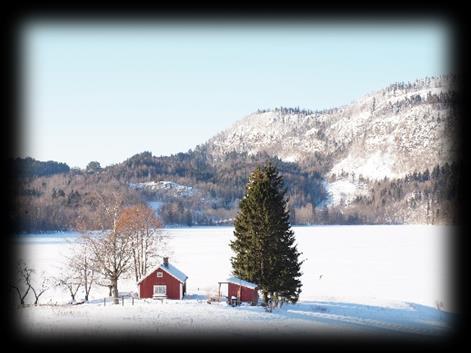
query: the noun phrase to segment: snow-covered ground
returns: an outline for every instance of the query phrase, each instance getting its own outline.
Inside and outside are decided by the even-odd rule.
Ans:
[[[175,183],[171,181],[157,181],[159,182],[149,181],[151,182],[133,183],[128,184],[130,187],[136,189],[146,189],[156,191],[169,191],[181,196],[192,196],[194,191],[192,187]]]
[[[371,305],[332,301],[303,301],[295,305],[287,305],[268,314],[261,306],[242,305],[234,308],[224,303],[207,303],[204,297],[194,295],[182,301],[154,301],[150,299],[135,301],[133,306],[129,298],[125,299],[125,305],[103,305],[103,300],[96,300],[89,303],[80,305],[28,307],[18,310],[21,327],[24,331],[42,335],[52,334],[56,337],[65,334],[79,332],[81,337],[112,334],[153,335],[157,334],[170,335],[212,334],[219,338],[222,333],[234,337],[257,335],[273,335],[280,338],[304,335],[329,334],[336,335],[382,335],[393,336],[403,334],[411,334],[420,337],[442,335],[449,332],[451,324],[446,315],[432,308],[414,304],[390,303],[378,305]]]
[[[103,304],[103,298],[107,296],[108,289],[101,287],[93,288],[90,303],[79,305],[64,305],[68,300],[68,294],[60,287],[46,292],[39,302],[44,306],[19,308],[18,313],[22,331],[42,334],[68,332],[80,329],[81,334],[98,334],[125,331],[145,335],[151,333],[173,334],[179,332],[193,333],[219,331],[232,335],[266,333],[271,332],[282,335],[314,334],[319,333],[389,334],[438,335],[453,327],[453,312],[457,310],[451,301],[452,284],[446,280],[451,277],[448,258],[453,228],[446,226],[330,226],[294,227],[299,250],[303,253],[302,278],[303,287],[299,302],[268,313],[261,307],[242,306],[234,308],[221,303],[206,304],[207,294],[217,292],[218,281],[228,278],[231,270],[230,261],[231,251],[228,245],[232,237],[233,227],[182,228],[165,230],[169,236],[170,262],[188,275],[187,288],[188,296],[182,301],[135,300],[133,306],[129,297],[125,298],[124,305]],[[63,258],[73,247],[74,234],[60,232],[57,237],[50,236],[23,237],[16,241],[17,253],[39,272],[44,271],[49,275],[56,275],[63,266]],[[120,281],[120,293],[137,292],[134,280],[129,278]],[[443,303],[442,311],[435,308],[438,301]]]
[[[324,185],[329,196],[328,197],[324,205],[335,206],[343,203],[348,206],[357,196],[368,196],[368,191],[367,184],[357,180],[353,181],[346,178],[342,178],[330,183],[326,182],[325,181]]]

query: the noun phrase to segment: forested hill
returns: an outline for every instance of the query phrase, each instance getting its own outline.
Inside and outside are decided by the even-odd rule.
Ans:
[[[102,168],[97,161],[91,161],[85,169],[71,169],[63,163],[36,161],[30,158],[14,160],[20,185],[15,201],[17,206],[11,216],[19,222],[21,231],[65,229],[74,229],[78,219],[92,227],[97,193],[121,192],[130,203],[146,201],[153,205],[165,224],[205,225],[210,224],[231,224],[237,212],[239,202],[244,195],[247,178],[256,166],[270,160],[277,166],[285,180],[292,224],[331,224],[456,223],[454,208],[459,190],[460,165],[457,157],[457,113],[455,107],[457,95],[453,88],[453,75],[421,79],[411,83],[397,83],[367,95],[348,105],[320,111],[305,110],[297,108],[279,108],[260,110],[236,122],[232,126],[191,150],[173,155],[157,157],[150,152],[139,153],[120,163]]]
[[[307,160],[322,162],[324,175],[337,175],[343,172],[356,174],[371,179],[403,177],[407,174],[426,170],[453,161],[457,153],[457,143],[456,139],[458,115],[455,108],[457,97],[453,74],[436,77],[429,77],[408,83],[400,82],[366,95],[347,105],[320,111],[315,111],[287,108],[278,108],[260,111],[248,115],[212,138],[205,145],[212,158],[217,159],[231,151],[253,153],[266,152],[283,160],[302,163]]]
[[[121,163],[104,168],[94,161],[84,170],[73,169],[64,173],[21,180],[17,199],[16,216],[21,220],[22,228],[31,231],[35,230],[66,229],[74,228],[77,219],[92,218],[97,192],[110,192],[114,190],[126,195],[130,202],[160,200],[163,204],[160,213],[165,223],[204,224],[231,223],[245,190],[245,185],[252,170],[269,159],[276,163],[284,177],[289,192],[291,207],[299,207],[306,204],[318,204],[327,198],[321,175],[315,171],[304,170],[296,164],[285,162],[262,153],[251,156],[246,154],[229,153],[223,161],[215,165],[210,164],[203,150],[197,150],[164,157],[157,157],[148,152],[138,154]],[[148,185],[161,180],[170,181],[179,186],[187,186],[192,191],[184,195],[164,188],[149,188]]]
[[[48,161],[44,162],[33,159],[33,158],[28,157],[26,158],[17,158],[8,160],[11,176],[21,178],[26,178],[46,176],[50,176],[55,174],[66,173],[70,171],[68,164],[52,161]]]
[[[403,178],[390,179],[386,178],[379,181],[358,178],[354,175],[346,174],[340,177],[350,180],[353,184],[362,185],[368,192],[359,193],[351,200],[332,201],[328,185],[335,185],[335,181],[323,179],[321,174],[312,167],[285,162],[262,154],[251,155],[231,153],[216,167],[207,162],[200,150],[167,157],[156,157],[147,152],[136,155],[122,163],[110,167],[81,170],[73,169],[63,173],[45,176],[26,178],[21,180],[12,217],[19,221],[19,231],[39,231],[76,229],[78,219],[91,228],[95,227],[94,216],[100,194],[118,192],[124,195],[130,205],[143,201],[158,201],[158,212],[165,224],[197,225],[231,224],[238,209],[238,203],[243,196],[248,176],[255,167],[269,158],[277,165],[285,179],[289,198],[289,205],[293,224],[348,224],[451,223],[456,222],[454,208],[458,195],[459,164],[454,163],[437,166],[430,171],[410,173]]]

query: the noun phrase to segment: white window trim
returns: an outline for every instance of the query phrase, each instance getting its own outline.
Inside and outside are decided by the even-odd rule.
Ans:
[[[161,296],[165,296],[167,294],[166,291],[166,285],[154,285],[153,288],[153,295]],[[163,289],[163,291],[159,291],[159,289]]]
[[[163,276],[163,272],[161,271],[157,271],[157,277],[162,278]]]

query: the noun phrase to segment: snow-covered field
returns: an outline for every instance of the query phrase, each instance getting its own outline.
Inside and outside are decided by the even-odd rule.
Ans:
[[[455,309],[451,300],[452,283],[446,280],[451,277],[448,257],[453,234],[452,226],[330,226],[294,227],[298,246],[304,260],[302,281],[303,287],[299,302],[268,313],[261,307],[242,306],[234,308],[221,303],[206,304],[207,294],[217,291],[218,282],[227,278],[231,273],[230,258],[232,254],[228,245],[234,229],[229,227],[166,229],[169,238],[170,262],[188,275],[187,288],[188,296],[182,301],[135,300],[133,306],[130,297],[125,298],[124,305],[103,304],[103,298],[107,296],[107,288],[99,287],[92,289],[90,303],[79,305],[67,305],[68,295],[63,289],[57,288],[46,292],[40,300],[41,306],[17,309],[21,331],[46,335],[50,333],[55,335],[80,330],[81,335],[124,332],[143,335],[159,333],[166,334],[193,333],[218,331],[230,335],[274,333],[284,336],[321,333],[388,334],[438,335],[452,328]],[[73,247],[74,233],[58,233],[51,236],[42,235],[23,237],[15,241],[17,253],[38,272],[44,271],[49,275],[56,275],[63,266],[64,257]],[[129,278],[120,281],[120,293],[137,292],[135,281]],[[437,302],[444,303],[440,311],[436,309]]]

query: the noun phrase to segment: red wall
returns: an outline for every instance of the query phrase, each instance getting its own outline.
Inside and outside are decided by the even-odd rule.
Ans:
[[[164,271],[159,268],[146,277],[139,285],[139,294],[140,298],[152,298],[153,294],[153,285],[167,285],[167,299],[180,299],[180,282],[174,277],[170,275],[165,271]],[[157,273],[158,271],[163,273],[163,277],[157,277]]]
[[[240,301],[243,302],[254,302],[258,300],[258,295],[256,290],[241,286],[241,287],[238,285],[233,283],[229,283],[228,286],[228,293],[229,299],[233,296],[238,297],[239,286],[241,288],[240,297]]]

